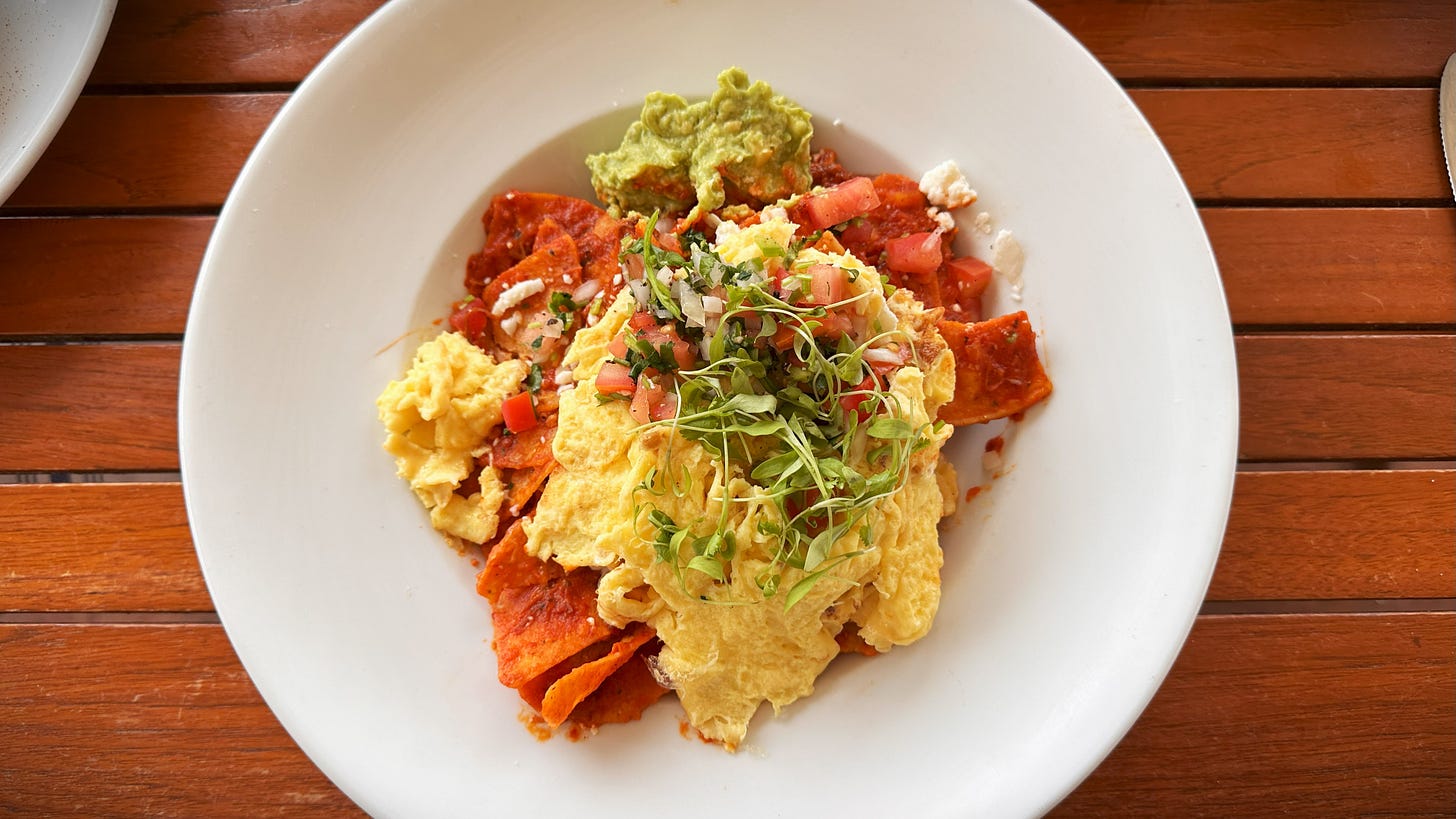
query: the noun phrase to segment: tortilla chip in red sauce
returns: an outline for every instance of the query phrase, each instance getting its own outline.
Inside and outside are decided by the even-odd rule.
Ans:
[[[563,576],[564,572],[557,564],[540,560],[524,550],[527,538],[521,521],[516,519],[489,550],[484,568],[477,574],[476,591],[494,605],[502,592],[507,589],[541,585],[555,578]]]
[[[499,469],[521,469],[544,466],[553,459],[551,447],[556,428],[556,415],[541,420],[536,428],[519,433],[500,435],[491,445],[489,453],[489,463]]]
[[[1036,337],[1025,312],[1022,311],[969,325],[944,319],[936,325],[955,359],[956,376],[954,397],[940,408],[938,418],[955,426],[975,424],[1006,417],[1022,411],[1044,399],[1052,392],[1052,385],[1043,368],[1036,350]]]
[[[552,683],[545,691],[538,709],[547,722],[554,727],[566,721],[578,705],[600,688],[603,683],[630,660],[642,646],[655,637],[655,630],[643,623],[636,623],[620,635],[604,656],[575,666]]]
[[[588,569],[578,569],[539,585],[503,589],[499,592],[492,611],[499,680],[508,687],[517,688],[584,648],[611,635],[614,630],[596,615],[596,599],[597,573]]]
[[[655,656],[661,644],[649,643],[630,657],[627,662],[572,711],[571,720],[577,724],[590,727],[635,721],[640,718],[643,712],[669,691],[657,682],[648,665],[648,657]]]

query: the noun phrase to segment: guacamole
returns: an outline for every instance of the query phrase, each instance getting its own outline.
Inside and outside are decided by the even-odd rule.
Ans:
[[[735,67],[723,71],[717,78],[718,87],[709,100],[691,104],[676,94],[657,92],[647,95],[640,119],[629,127],[618,150],[588,156],[586,162],[592,173],[592,183],[600,200],[615,210],[646,213],[658,210],[675,215],[687,211],[686,224],[726,204],[746,204],[759,207],[810,189],[810,140],[813,132],[810,114],[760,81],[751,84],[745,72]]]

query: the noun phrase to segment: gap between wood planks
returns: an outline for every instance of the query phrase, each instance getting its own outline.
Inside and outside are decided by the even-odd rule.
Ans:
[[[1416,613],[1439,613],[1456,611],[1456,598],[1410,598],[1404,599],[1221,601],[1203,602],[1198,617],[1317,615]],[[0,625],[96,625],[115,626],[138,625],[205,625],[222,623],[217,612],[45,612],[17,611],[0,613]]]

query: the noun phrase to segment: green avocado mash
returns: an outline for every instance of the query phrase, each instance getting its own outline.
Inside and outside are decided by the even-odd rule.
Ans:
[[[691,104],[675,93],[653,92],[646,97],[640,120],[629,127],[618,150],[588,156],[586,162],[592,173],[592,184],[601,202],[621,211],[680,213],[691,208],[685,221],[689,224],[726,203],[762,206],[806,191],[811,187],[810,164],[811,115],[761,81],[750,84],[745,72],[734,66],[717,76],[718,88],[708,101]]]

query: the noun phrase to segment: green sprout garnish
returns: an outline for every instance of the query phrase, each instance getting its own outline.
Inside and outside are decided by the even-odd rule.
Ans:
[[[878,332],[861,342],[846,334],[816,334],[831,314],[871,295],[866,289],[832,305],[801,305],[778,297],[764,280],[761,259],[734,266],[723,261],[700,234],[681,237],[684,254],[654,246],[655,213],[646,223],[643,238],[624,243],[622,257],[641,255],[649,303],[642,307],[676,324],[680,336],[705,342],[707,360],[692,369],[678,369],[669,344],[657,348],[628,332],[626,360],[634,378],[653,368],[677,394],[677,416],[645,425],[666,428],[702,446],[722,465],[708,501],[717,503],[716,519],[675,520],[652,501],[670,492],[681,497],[691,485],[691,475],[673,465],[671,447],[633,492],[640,536],[652,544],[657,559],[670,565],[685,589],[686,572],[696,572],[719,584],[728,584],[737,545],[729,525],[730,504],[748,504],[750,497],[729,497],[726,484],[730,477],[744,479],[771,503],[775,514],[759,521],[758,533],[777,540],[776,552],[752,580],[765,598],[782,594],[786,609],[800,601],[838,565],[868,552],[873,539],[867,516],[879,502],[903,488],[908,478],[911,455],[931,442],[932,424],[912,425],[907,409],[863,358],[870,348],[891,338],[915,351],[905,331]],[[663,269],[697,293],[720,292],[725,308],[709,328],[690,326],[671,290],[658,276]],[[789,291],[809,292],[807,272],[792,265],[803,244],[788,248],[760,241],[760,252],[785,264]]]

